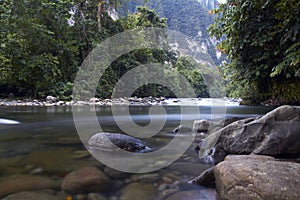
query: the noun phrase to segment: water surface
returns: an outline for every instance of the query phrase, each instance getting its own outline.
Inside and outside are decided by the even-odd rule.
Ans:
[[[168,167],[155,172],[150,173],[142,178],[135,178],[142,176],[128,173],[109,173],[109,168],[105,166],[91,156],[85,149],[77,133],[74,123],[71,107],[61,107],[0,107],[0,118],[15,120],[20,122],[20,124],[11,125],[0,124],[0,176],[1,180],[5,180],[16,174],[30,174],[53,177],[62,180],[65,175],[71,171],[86,166],[95,166],[107,173],[111,178],[120,182],[121,186],[113,191],[108,191],[104,195],[108,198],[119,198],[122,187],[127,184],[135,181],[152,183],[159,193],[160,200],[166,198],[177,191],[195,190],[202,189],[200,186],[187,184],[189,180],[211,166],[199,163],[196,151],[193,148],[198,144],[194,142],[186,153],[178,159],[175,163]],[[120,113],[119,120],[124,123],[131,119],[139,125],[144,126],[151,122],[160,121],[166,119],[166,122],[162,130],[154,137],[146,140],[147,144],[156,147],[162,146],[168,143],[171,138],[160,136],[165,134],[169,134],[181,121],[190,122],[197,119],[205,119],[229,117],[249,117],[262,115],[271,110],[273,108],[261,107],[235,106],[227,106],[226,113],[216,116],[211,116],[212,108],[208,106],[192,107],[185,108],[186,111],[184,115],[180,115],[182,107],[176,106],[165,106],[167,115],[161,115],[157,114],[149,117],[149,106],[132,106],[130,109],[130,116]],[[96,111],[98,121],[103,131],[114,133],[122,133],[122,130],[117,126],[109,106],[89,108]],[[164,188],[162,184],[169,185]]]

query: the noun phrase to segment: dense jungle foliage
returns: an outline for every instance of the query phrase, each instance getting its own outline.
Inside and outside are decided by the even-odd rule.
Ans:
[[[163,28],[167,26],[166,19],[160,17],[152,10],[145,7],[138,7],[134,13],[128,13],[124,16],[119,18],[112,12],[120,5],[120,1],[113,1],[93,0],[89,1],[67,0],[55,0],[51,1],[41,0],[2,0],[0,4],[0,36],[1,40],[0,53],[0,96],[5,97],[10,96],[38,98],[43,98],[47,95],[53,95],[62,100],[71,99],[74,79],[81,64],[97,44],[114,35],[130,29],[136,29],[146,27],[159,27]],[[134,67],[149,62],[165,64],[171,62],[171,67],[185,75],[191,84],[195,86],[196,96],[209,97],[205,82],[199,72],[188,67],[181,66],[183,62],[189,63],[187,58],[177,56],[170,52],[147,49],[140,49],[121,57],[115,61],[101,78],[97,90],[96,97],[110,98],[115,84],[121,76]],[[138,89],[133,95],[142,96],[174,96],[174,94],[165,87],[153,84]]]
[[[230,0],[225,4],[220,4],[220,6],[210,11],[210,13],[215,15],[215,21],[209,28],[210,34],[218,39],[227,37],[216,47],[227,55],[230,62],[225,65],[225,72],[228,83],[228,92],[235,97],[241,97],[253,103],[258,103],[266,100],[272,104],[295,104],[300,102],[300,2],[297,0],[258,0],[254,1],[248,0]]]
[[[251,103],[258,104],[264,101],[272,105],[283,104],[295,104],[300,102],[300,1],[294,0],[259,0],[255,1],[245,0],[230,0],[225,4],[217,5],[216,1],[206,1],[201,3],[195,0],[180,1],[170,0],[155,0],[151,1],[131,0],[92,0],[88,1],[70,0],[1,0],[0,8],[0,97],[14,97],[44,98],[48,95],[53,95],[62,100],[71,99],[74,79],[82,63],[89,54],[98,44],[119,33],[129,30],[147,27],[167,27],[181,32],[197,40],[217,64],[221,64],[220,68],[223,73],[228,96],[240,97]],[[122,56],[113,62],[99,81],[99,85],[96,92],[97,97],[110,98],[115,84],[127,72],[137,66],[147,63],[158,63],[169,66],[185,76],[194,89],[197,96],[201,97],[218,96],[211,93],[212,89],[207,87],[207,83],[202,76],[213,74],[206,68],[200,72],[195,68],[204,68],[189,57],[181,57],[170,51],[147,49],[139,49]],[[161,96],[174,97],[173,93],[163,86],[154,84],[149,84],[138,88],[133,95],[140,96]],[[227,62],[222,64],[223,59],[218,59],[213,46],[218,40],[217,50],[227,55]],[[205,28],[211,23],[207,31],[213,38],[208,38]],[[174,79],[174,84],[181,88],[179,81]],[[219,82],[214,86],[222,86]]]

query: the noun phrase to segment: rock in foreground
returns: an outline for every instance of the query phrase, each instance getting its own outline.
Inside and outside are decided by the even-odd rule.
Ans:
[[[298,158],[300,154],[300,106],[282,106],[257,119],[252,118],[238,121],[232,123],[218,131],[209,134],[206,138],[201,147],[200,155],[200,159],[204,161],[217,163],[221,161],[229,154],[250,154],[252,153],[262,155],[266,155],[283,158],[288,157]]]
[[[65,178],[62,184],[61,189],[69,193],[82,193],[99,192],[104,191],[110,187],[111,182],[109,178],[102,172],[95,167],[85,167],[78,170],[76,170],[68,174]]]
[[[237,200],[241,199],[246,200],[264,200],[268,199],[277,200],[293,200],[300,199],[300,164],[296,163],[283,162],[274,160],[273,158],[261,156],[249,156],[229,156],[222,162],[217,165],[214,170],[216,181],[216,190],[221,200]]]

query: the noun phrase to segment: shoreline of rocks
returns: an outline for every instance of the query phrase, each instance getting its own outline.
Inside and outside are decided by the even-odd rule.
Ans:
[[[137,97],[127,97],[115,99],[109,99],[91,98],[86,101],[77,101],[73,100],[69,101],[62,101],[55,97],[51,96],[48,96],[44,99],[0,99],[0,106],[30,106],[34,107],[34,106],[38,107],[61,106],[104,106],[119,105],[142,106],[177,106],[175,105],[182,106],[192,106],[213,105],[217,101],[221,102],[225,105],[236,106],[240,106],[241,99],[227,98],[228,97],[220,98],[176,98],[154,97],[143,97],[145,98]]]

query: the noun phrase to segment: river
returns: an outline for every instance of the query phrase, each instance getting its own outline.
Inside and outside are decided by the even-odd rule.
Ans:
[[[127,199],[123,196],[131,191],[125,191],[126,186],[135,182],[152,185],[155,190],[155,195],[157,199],[166,199],[177,193],[186,192],[197,191],[202,191],[206,199],[214,199],[214,194],[213,189],[209,189],[188,183],[189,180],[199,174],[204,170],[210,167],[210,165],[199,163],[196,151],[194,149],[197,144],[195,141],[184,154],[175,162],[171,165],[162,169],[144,174],[139,174],[119,172],[108,167],[101,163],[88,153],[82,143],[75,127],[72,112],[72,107],[64,106],[56,107],[0,107],[0,118],[15,120],[21,124],[0,124],[0,186],[13,176],[20,174],[28,174],[34,176],[39,176],[48,177],[60,181],[70,172],[79,168],[86,166],[95,166],[102,171],[112,180],[116,183],[116,186],[100,194],[109,199]],[[212,119],[212,107],[206,106],[188,107],[186,114],[181,114],[181,110],[180,106],[165,106],[166,115],[155,114],[150,118],[148,113],[150,106],[130,106],[130,116],[120,114],[118,119],[125,123],[129,118],[139,125],[144,126],[150,123],[152,120],[159,121],[167,119],[158,135],[146,140],[147,144],[157,147],[168,143],[170,138],[161,136],[167,135],[183,121],[192,121],[198,119]],[[123,133],[116,123],[110,106],[100,106],[95,108],[98,121],[103,131],[113,133]],[[231,106],[227,106],[223,117],[247,117],[258,116],[264,114],[272,109],[267,107]],[[57,199],[64,195],[69,196],[58,188],[52,190],[61,195]],[[200,109],[199,115],[188,114],[196,109]],[[80,199],[74,194],[70,194],[73,199]],[[15,187],[10,185],[12,192]],[[149,197],[149,191],[144,191]],[[136,192],[143,189],[136,188]],[[135,189],[131,189],[133,194]]]

